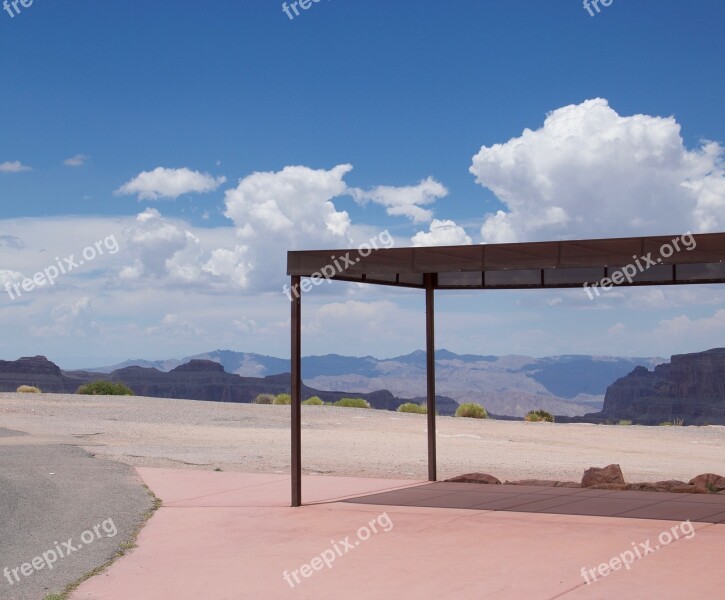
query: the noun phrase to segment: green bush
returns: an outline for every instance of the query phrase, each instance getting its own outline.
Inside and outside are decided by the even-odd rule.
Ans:
[[[17,388],[16,392],[19,393],[33,393],[37,394],[42,393],[40,389],[40,388],[34,386],[22,385]]]
[[[525,421],[532,422],[554,422],[555,419],[553,415],[547,411],[539,409],[540,410],[533,410],[528,412],[524,418]]]
[[[314,406],[319,406],[324,405],[324,402],[317,396],[313,396],[302,402],[303,405]]]
[[[624,419],[623,419],[618,422],[618,425],[623,426],[628,426],[632,425],[632,420]]]
[[[291,398],[290,394],[282,393],[284,394],[278,394],[273,400],[272,404],[277,405],[291,405]]]
[[[368,410],[371,406],[367,401],[361,398],[342,398],[334,403],[334,407],[335,406],[354,408],[367,408]]]
[[[100,380],[80,386],[76,392],[77,394],[90,395],[112,395],[133,396],[134,392],[124,384]]]
[[[254,404],[269,405],[273,404],[275,399],[275,395],[266,393],[262,393],[257,395],[253,401]]]
[[[485,408],[478,404],[474,403],[462,403],[457,409],[455,413],[455,417],[462,417],[484,419],[488,418],[488,414]]]
[[[408,413],[425,414],[427,413],[427,408],[419,404],[414,403],[410,402],[405,403],[400,405],[397,409],[398,412]]]

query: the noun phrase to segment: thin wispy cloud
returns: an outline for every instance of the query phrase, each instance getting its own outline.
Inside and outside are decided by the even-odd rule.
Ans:
[[[78,154],[74,156],[66,159],[63,162],[64,165],[70,167],[79,167],[83,166],[90,157],[86,155],[82,154]]]
[[[7,161],[0,164],[0,173],[16,173],[28,171],[32,171],[32,168],[26,165],[24,165],[19,161]]]

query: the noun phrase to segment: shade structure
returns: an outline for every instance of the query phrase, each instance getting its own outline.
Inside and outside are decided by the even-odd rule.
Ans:
[[[629,286],[725,283],[725,233],[692,234],[688,233],[678,235],[457,246],[376,248],[366,245],[354,249],[288,251],[287,273],[291,278],[290,298],[291,302],[292,414],[292,506],[301,506],[301,352],[302,294],[325,280],[330,280],[423,289],[426,295],[426,328],[428,427],[428,477],[433,482],[436,478],[434,325],[434,290],[475,289],[555,289],[581,287],[592,300],[607,288]]]

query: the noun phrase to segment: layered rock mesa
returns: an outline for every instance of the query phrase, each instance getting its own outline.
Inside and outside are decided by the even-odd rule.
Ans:
[[[48,393],[75,393],[79,386],[92,381],[103,379],[124,383],[140,396],[243,403],[251,403],[259,393],[277,394],[290,392],[290,374],[284,374],[261,377],[246,377],[226,372],[221,364],[207,360],[192,360],[168,372],[152,368],[133,366],[116,370],[109,374],[104,374],[81,371],[64,371],[43,356],[21,358],[16,361],[0,361],[0,392],[13,392],[21,385],[33,385]],[[324,401],[334,402],[343,397],[361,397],[368,401],[373,408],[379,409],[394,410],[409,399],[395,397],[390,391],[385,390],[363,393],[319,390],[303,385],[302,398],[318,396]],[[453,415],[458,405],[453,399],[443,396],[436,396],[437,410],[442,415]],[[412,399],[418,403],[422,398]]]
[[[725,348],[716,348],[698,353],[673,355],[669,364],[658,365],[652,372],[644,367],[637,367],[628,375],[615,381],[607,390],[602,411],[585,417],[591,417],[594,421],[627,419],[636,424],[651,425],[682,420],[684,425],[725,425]]]

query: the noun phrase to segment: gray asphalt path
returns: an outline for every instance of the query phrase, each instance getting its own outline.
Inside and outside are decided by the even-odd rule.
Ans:
[[[84,450],[69,443],[60,443],[56,440],[0,429],[0,600],[41,600],[51,593],[59,593],[68,584],[112,558],[123,543],[127,541],[147,510],[152,507],[152,500],[131,467],[116,462],[95,458]]]

